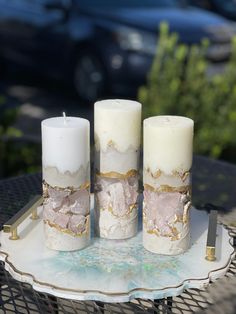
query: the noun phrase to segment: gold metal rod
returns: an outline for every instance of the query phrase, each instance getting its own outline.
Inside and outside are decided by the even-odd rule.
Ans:
[[[31,217],[29,217],[33,220],[37,220],[39,217],[37,213],[37,209],[34,209],[32,212]]]
[[[13,234],[14,231],[14,235],[17,235],[17,227],[32,213],[33,213],[32,216],[35,217],[37,216],[37,207],[41,205],[43,201],[43,197],[41,195],[37,195],[31,199],[26,205],[9,220],[4,224],[3,229],[4,232],[12,232],[12,237],[14,237]]]
[[[18,228],[12,230],[12,232],[11,237],[10,235],[9,239],[14,240],[18,240],[19,238],[18,234],[17,233],[17,229]]]
[[[207,246],[206,249],[206,255],[205,259],[209,261],[214,261],[216,260],[215,251],[215,247],[213,247]]]

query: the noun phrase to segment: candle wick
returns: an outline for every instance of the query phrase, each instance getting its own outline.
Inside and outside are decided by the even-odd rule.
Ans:
[[[65,125],[67,123],[67,119],[66,114],[67,113],[63,112],[64,122]]]

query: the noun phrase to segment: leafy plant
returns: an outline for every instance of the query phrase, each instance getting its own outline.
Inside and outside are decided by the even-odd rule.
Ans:
[[[178,35],[174,33],[170,33],[167,23],[160,24],[160,32],[158,45],[155,57],[148,77],[146,86],[142,86],[139,91],[138,97],[144,108],[144,117],[163,114],[178,115],[188,116],[195,121],[195,133],[194,146],[195,152],[213,157],[219,157],[223,156],[225,151],[236,147],[236,138],[234,135],[236,132],[236,37],[232,43],[232,53],[228,65],[223,73],[209,76],[207,71],[209,66],[206,56],[209,45],[208,40],[203,40],[201,44],[189,46],[178,43]]]
[[[18,129],[14,127],[14,123],[15,123],[18,116],[18,108],[13,105],[10,105],[8,99],[0,95],[0,177],[14,176],[27,173],[39,171],[40,167],[41,157],[41,152],[40,145],[36,143],[32,143],[25,141],[22,132]]]

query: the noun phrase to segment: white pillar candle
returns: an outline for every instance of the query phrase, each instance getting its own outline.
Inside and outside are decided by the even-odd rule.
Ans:
[[[46,246],[52,249],[64,251],[70,251],[80,249],[88,245],[90,237],[90,166],[89,121],[81,118],[71,117],[65,116],[47,119],[42,122],[42,155],[43,177],[44,205],[45,238]]]
[[[95,103],[95,157],[96,179],[95,189],[96,191],[95,222],[98,234],[102,237],[112,239],[123,239],[131,237],[135,235],[137,231],[138,211],[137,203],[138,193],[138,175],[140,147],[141,117],[141,104],[135,101],[123,100],[106,100]]]
[[[190,190],[191,179],[190,173],[192,162],[193,130],[194,122],[190,118],[175,116],[156,116],[144,120],[144,171],[143,175],[144,191],[143,220],[143,244],[146,249],[155,253],[173,255],[182,253],[188,249],[190,236],[189,223],[189,209],[191,205]]]

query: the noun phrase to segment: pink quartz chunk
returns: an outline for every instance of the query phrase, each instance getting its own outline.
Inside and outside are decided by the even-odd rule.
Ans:
[[[80,214],[85,216],[89,213],[90,201],[89,203],[90,197],[89,192],[85,189],[84,189],[76,192],[69,196],[69,203],[70,211],[75,214]]]
[[[55,218],[55,214],[56,214],[54,210],[47,204],[45,204],[44,207],[43,215],[43,219],[46,220],[53,222]]]
[[[126,200],[125,185],[120,182],[116,182],[118,183],[111,184],[109,187],[107,195],[108,195],[109,192],[110,198],[110,203],[114,214],[118,216],[124,216],[126,212],[128,204],[128,200]]]
[[[129,206],[136,204],[138,195],[138,177],[132,177],[128,179],[114,179],[99,177],[97,180],[95,188],[97,191],[97,197],[98,207],[107,210],[111,207],[113,214],[120,217],[125,215],[129,210]]]
[[[69,196],[70,192],[66,190],[60,190],[54,189],[51,187],[49,187],[48,190],[48,194],[51,204],[52,208],[55,209],[56,209],[62,206],[62,204],[66,199]]]
[[[62,228],[65,229],[67,228],[70,216],[65,214],[60,213],[56,213],[55,217],[53,222],[58,225]]]
[[[171,233],[171,227],[174,223],[176,216],[182,216],[184,208],[184,200],[181,193],[177,192],[157,192],[148,190],[144,190],[144,200],[145,206],[144,211],[146,216],[147,222],[147,227],[149,231],[156,229],[160,232],[163,236]]]
[[[48,192],[48,197],[45,201],[44,206],[43,216],[44,220],[57,225],[63,229],[67,229],[77,234],[85,230],[86,217],[89,213],[90,209],[90,195],[88,189],[83,189],[76,191],[62,190],[54,189],[51,187],[49,187]]]
[[[68,226],[68,230],[69,229],[73,232],[77,234],[83,232],[85,229],[86,218],[84,216],[80,215],[72,215],[70,218]]]

